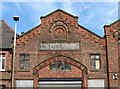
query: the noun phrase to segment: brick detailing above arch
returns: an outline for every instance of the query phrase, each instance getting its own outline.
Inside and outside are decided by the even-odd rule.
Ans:
[[[43,68],[48,65],[50,65],[58,61],[63,61],[72,65],[82,70],[83,72],[83,73],[87,74],[88,73],[87,68],[88,67],[86,67],[82,64],[79,62],[71,58],[63,56],[55,56],[57,57],[52,57],[40,63],[36,66],[33,68],[33,74],[36,76],[40,75],[39,74],[39,70]]]
[[[61,27],[59,26],[63,27],[68,33],[70,31],[69,26],[68,28],[67,24],[62,21],[58,21],[54,23],[51,28],[50,31],[51,32],[57,27]]]

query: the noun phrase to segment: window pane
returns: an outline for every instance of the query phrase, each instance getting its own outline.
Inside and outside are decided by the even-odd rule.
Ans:
[[[58,70],[58,66],[55,62],[55,64],[50,65],[50,70],[54,70],[52,71]]]
[[[96,67],[96,69],[100,69],[100,65],[99,60],[97,60],[95,61]]]
[[[119,37],[118,42],[120,45],[120,39]]]
[[[64,63],[64,67],[66,68],[63,69],[67,70],[71,70],[71,68],[70,64]]]
[[[5,69],[5,59],[2,59],[2,69]]]
[[[98,55],[94,54],[96,55],[91,55],[91,56],[90,59],[91,57],[90,63],[91,69],[100,69],[100,55]]]
[[[91,55],[91,59],[94,59],[94,57],[95,56]]]
[[[0,69],[3,69],[1,68],[2,66],[2,62],[0,57]]]
[[[91,59],[90,64],[91,65],[91,69],[94,69],[95,68],[95,64],[93,59]]]
[[[27,53],[25,56],[25,60],[29,60],[29,55]]]
[[[21,55],[20,56],[20,60],[24,61],[29,60],[29,55],[27,54],[23,54]]]
[[[98,55],[97,54],[95,58],[99,60],[100,56]]]
[[[58,62],[58,69],[63,70],[64,68],[63,67],[63,63],[62,62]]]
[[[2,58],[5,57],[5,53],[4,55],[3,53]]]
[[[24,55],[20,55],[20,60],[24,60]]]
[[[20,64],[20,69],[27,70],[29,70],[30,65],[29,61],[21,61]]]
[[[51,65],[50,66],[50,70],[61,70],[62,71],[67,70],[71,70],[71,65],[64,62],[57,62]]]
[[[5,54],[0,54],[0,70],[4,70],[5,68]]]

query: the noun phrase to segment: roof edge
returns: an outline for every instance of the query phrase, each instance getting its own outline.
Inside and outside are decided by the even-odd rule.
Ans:
[[[44,16],[41,16],[40,19],[43,18],[45,18],[58,11],[61,11],[62,12],[75,18],[80,18],[77,16],[75,16],[61,9],[58,9]]]
[[[6,20],[1,20],[3,24],[4,23],[13,33],[15,31],[4,21]],[[17,33],[17,35],[18,35],[18,34]]]
[[[109,27],[115,24],[116,23],[120,22],[120,19],[117,20],[112,23],[108,25],[104,25],[104,27]]]
[[[79,24],[77,25],[79,26],[86,30],[92,34],[100,38],[100,39],[104,39],[105,38],[95,33],[84,27]]]
[[[36,26],[26,32],[22,35],[20,35],[17,39],[21,38],[23,36],[29,33],[40,26],[42,25],[40,24]]]

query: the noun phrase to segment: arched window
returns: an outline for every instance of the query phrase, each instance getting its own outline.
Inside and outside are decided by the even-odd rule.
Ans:
[[[71,70],[71,65],[62,61],[58,61],[60,62],[55,62],[54,64],[50,65],[50,70],[55,71],[67,71]]]

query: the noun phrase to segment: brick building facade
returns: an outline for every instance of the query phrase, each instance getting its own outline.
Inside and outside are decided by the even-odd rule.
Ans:
[[[77,89],[79,87],[112,87],[116,87],[120,89],[120,77],[119,79],[120,72],[119,47],[119,38],[120,20],[116,21],[113,23],[109,25],[105,25],[104,27],[105,31],[105,36],[101,37],[82,26],[78,24],[78,17],[70,14],[64,11],[58,9],[58,10],[55,11],[43,17],[41,17],[41,24],[35,27],[17,38],[17,40],[15,66],[14,86],[17,87],[34,87],[43,89],[47,86],[48,87],[52,87],[56,88],[58,86],[62,88],[63,87],[73,87],[73,89]],[[12,61],[10,54],[9,57],[9,61],[6,57],[6,66],[5,71],[0,72],[2,73],[6,73],[5,76],[7,74],[8,69],[10,71],[11,69],[10,65],[11,59]],[[5,85],[7,86],[11,84],[11,80],[12,79],[8,80],[9,84],[7,85],[6,83],[2,82],[1,85]],[[7,80],[3,76],[2,79],[1,77],[2,81]],[[10,68],[7,69],[8,64]],[[8,72],[10,74],[12,73]]]
[[[9,87],[10,87],[11,75],[11,70],[12,62],[11,64],[12,60],[12,40],[14,33],[14,32],[7,24],[4,20],[1,20],[0,23],[0,89],[2,87],[6,87],[4,86]]]

